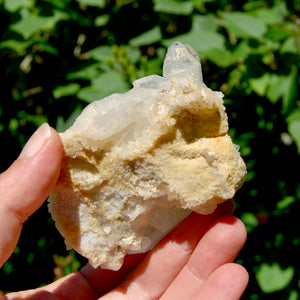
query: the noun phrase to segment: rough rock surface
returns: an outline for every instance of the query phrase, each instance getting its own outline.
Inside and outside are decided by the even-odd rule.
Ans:
[[[198,56],[192,48],[176,42],[168,49],[163,68],[163,77],[155,75],[146,77],[135,81],[131,90],[124,94],[115,94],[89,105],[66,132],[61,133],[65,154],[59,180],[49,200],[49,208],[58,229],[64,237],[68,248],[73,248],[88,259],[92,266],[118,270],[122,265],[125,254],[147,251],[193,210],[203,214],[212,213],[218,204],[232,197],[245,180],[246,169],[238,151],[228,135],[228,123],[222,99],[222,93],[213,91],[203,84],[201,66]]]

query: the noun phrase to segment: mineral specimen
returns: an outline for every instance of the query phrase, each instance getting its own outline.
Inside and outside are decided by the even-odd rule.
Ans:
[[[238,151],[228,135],[228,124],[221,93],[212,91],[203,84],[201,66],[197,53],[190,47],[177,42],[168,49],[163,68],[163,76],[154,75],[142,78],[133,82],[133,88],[125,94],[115,94],[87,106],[70,129],[61,134],[65,152],[60,177],[50,199],[49,209],[58,229],[64,237],[68,248],[73,248],[88,259],[92,266],[118,270],[122,265],[125,254],[147,251],[192,211],[204,214],[212,213],[218,204],[232,197],[245,180],[246,169]]]

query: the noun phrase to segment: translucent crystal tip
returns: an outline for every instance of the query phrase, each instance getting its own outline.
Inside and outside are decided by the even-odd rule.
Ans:
[[[197,53],[191,46],[182,44],[181,42],[174,42],[169,48],[164,62],[163,71],[163,76],[166,77],[172,74],[180,73],[185,72],[195,80],[199,81],[203,81],[201,65],[199,57]]]

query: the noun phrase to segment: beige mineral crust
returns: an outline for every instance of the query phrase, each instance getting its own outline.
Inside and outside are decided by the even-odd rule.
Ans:
[[[94,102],[85,108],[71,128],[60,134],[65,152],[59,180],[49,199],[49,208],[58,229],[64,237],[68,248],[72,248],[89,259],[91,266],[117,270],[122,266],[124,254],[143,252],[150,249],[193,210],[204,215],[212,213],[218,204],[233,197],[245,180],[246,169],[238,151],[228,135],[228,124],[221,93],[213,91],[203,83],[200,61],[195,51],[190,47],[177,42],[168,49],[163,68],[163,76],[154,75],[142,78],[133,82],[133,88],[125,94],[114,94],[102,100]]]

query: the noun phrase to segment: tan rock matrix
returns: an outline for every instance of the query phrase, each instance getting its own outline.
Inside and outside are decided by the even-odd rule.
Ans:
[[[201,66],[197,53],[190,47],[177,42],[168,49],[163,68],[163,76],[154,75],[145,77],[133,82],[133,88],[125,94],[114,94],[104,99],[92,103],[84,109],[71,128],[61,134],[65,152],[60,177],[54,190],[49,199],[49,208],[58,229],[64,237],[68,248],[73,248],[88,259],[92,266],[118,270],[122,265],[125,254],[148,251],[164,236],[192,211],[204,214],[212,213],[218,204],[232,197],[245,181],[246,167],[238,151],[228,135],[228,124],[221,93],[213,91],[203,84]]]

